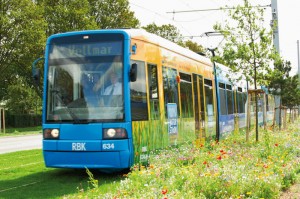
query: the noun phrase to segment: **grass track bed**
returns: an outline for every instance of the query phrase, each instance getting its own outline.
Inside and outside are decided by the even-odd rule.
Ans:
[[[204,145],[196,145],[188,143],[177,148],[171,148],[154,153],[150,157],[151,163],[148,168],[143,167],[141,168],[135,167],[131,173],[122,181],[116,191],[111,191],[105,194],[100,193],[101,187],[93,189],[83,193],[78,194],[74,198],[80,197],[87,198],[173,198],[218,198],[222,199],[227,198],[260,198],[271,199],[280,198],[281,193],[286,190],[299,179],[300,169],[300,139],[299,122],[289,126],[289,129],[280,131],[260,130],[260,141],[255,143],[255,135],[251,133],[251,140],[246,143],[244,134],[230,136],[218,143],[214,141],[209,141]]]

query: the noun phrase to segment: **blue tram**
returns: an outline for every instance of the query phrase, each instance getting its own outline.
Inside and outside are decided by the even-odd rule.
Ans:
[[[147,164],[150,151],[190,140],[202,142],[206,139],[216,137],[216,126],[218,125],[222,136],[246,125],[246,119],[247,85],[246,81],[233,81],[225,75],[234,76],[226,66],[218,65],[218,75],[214,75],[213,63],[209,59],[157,36],[138,29],[117,29],[113,30],[95,30],[61,33],[50,36],[47,41],[44,60],[43,97],[43,153],[46,167],[77,168],[95,168],[107,170],[118,170],[130,168],[135,163]],[[39,80],[39,69],[35,67],[39,59],[33,63],[33,73],[35,78]],[[215,122],[218,113],[219,123]]]

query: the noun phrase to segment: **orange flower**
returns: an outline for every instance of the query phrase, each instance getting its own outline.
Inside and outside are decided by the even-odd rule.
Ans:
[[[217,158],[219,160],[223,159],[222,158],[220,154]]]
[[[280,145],[277,143],[275,143],[275,146],[278,147]]]
[[[162,192],[163,195],[167,194],[168,190],[167,189],[163,189]]]
[[[220,153],[224,154],[222,155],[226,154],[226,150],[225,152],[222,148],[220,151]]]
[[[263,168],[268,168],[268,166],[269,165],[265,164],[264,163]]]
[[[153,169],[154,167],[154,165],[152,164],[150,164],[149,168]]]

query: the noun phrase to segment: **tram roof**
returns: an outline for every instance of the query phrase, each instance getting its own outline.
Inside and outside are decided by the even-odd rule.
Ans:
[[[138,39],[149,42],[172,51],[180,54],[184,56],[206,64],[208,65],[212,65],[212,63],[210,59],[204,56],[198,54],[173,42],[172,42],[157,35],[150,33],[143,29],[121,29],[124,31],[133,38]]]

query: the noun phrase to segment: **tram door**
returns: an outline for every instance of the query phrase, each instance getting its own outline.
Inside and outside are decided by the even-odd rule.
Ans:
[[[205,131],[205,121],[204,102],[203,83],[203,77],[200,75],[193,74],[193,87],[194,93],[195,113],[195,128],[197,139],[197,140],[201,142],[201,143],[204,142],[206,134]]]

